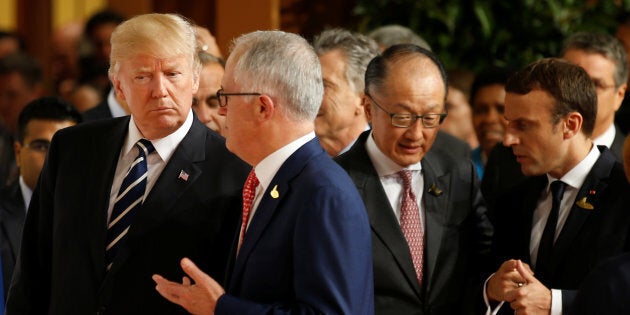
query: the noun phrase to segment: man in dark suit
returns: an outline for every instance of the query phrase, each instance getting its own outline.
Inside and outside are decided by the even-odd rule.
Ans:
[[[103,119],[120,117],[125,116],[129,114],[129,109],[125,102],[119,99],[116,95],[115,91],[112,87],[107,94],[107,97],[94,107],[82,113],[83,118],[86,122],[98,120]]]
[[[594,129],[591,137],[596,145],[603,145],[609,148],[618,161],[623,163],[622,150],[625,135],[614,122],[615,113],[620,107],[624,98],[627,86],[628,68],[626,53],[621,43],[612,36],[602,33],[576,33],[569,37],[564,44],[561,58],[580,66],[587,72],[596,85],[597,101],[597,116]],[[489,176],[482,181],[482,190],[487,202],[492,206],[496,197],[524,179],[524,175],[520,172],[518,163],[510,149],[497,145],[489,156],[486,172]]]
[[[60,99],[51,97],[44,97],[27,104],[20,114],[18,120],[18,127],[14,148],[17,165],[19,169],[19,179],[12,184],[0,190],[0,243],[4,292],[8,292],[11,279],[19,250],[23,227],[27,209],[34,189],[40,174],[50,142],[55,132],[63,128],[77,124],[81,121],[81,116],[70,104]]]
[[[433,53],[414,45],[393,45],[370,62],[365,77],[366,97],[362,100],[372,124],[372,131],[365,132],[348,152],[337,158],[337,162],[350,174],[363,199],[370,219],[372,234],[375,286],[375,314],[471,314],[474,308],[469,295],[473,291],[475,282],[481,283],[481,267],[487,262],[492,231],[478,187],[473,165],[470,160],[432,149],[432,144],[444,115],[447,84],[443,65]],[[405,205],[406,185],[402,173],[411,172],[411,186],[415,207],[409,214]],[[408,223],[413,216],[417,218],[415,227],[408,227]]]
[[[191,109],[192,97],[197,88],[199,65],[195,57],[195,38],[192,26],[180,16],[168,14],[149,14],[136,17],[120,25],[112,35],[111,78],[116,91],[129,104],[132,116],[79,125],[62,130],[54,136],[40,179],[34,192],[24,228],[21,250],[8,297],[6,314],[181,314],[184,310],[164,300],[155,291],[151,279],[152,273],[161,273],[176,278],[183,276],[176,264],[182,256],[193,257],[209,274],[221,279],[228,256],[231,236],[237,225],[241,186],[248,170],[244,163],[226,150],[222,138],[198,122]]]
[[[362,201],[347,174],[329,157],[315,137],[314,123],[323,95],[322,77],[318,59],[312,47],[300,36],[279,31],[259,31],[241,36],[235,40],[222,81],[222,89],[217,92],[222,113],[226,115],[225,135],[227,148],[253,166],[243,192],[243,215],[241,229],[235,238],[235,255],[224,290],[212,277],[203,273],[188,259],[182,259],[182,266],[194,283],[187,277],[180,283],[169,281],[158,275],[153,276],[160,294],[194,314],[370,314],[374,312],[372,265],[369,224]]]
[[[605,146],[595,146],[590,137],[594,129],[597,110],[597,96],[595,86],[584,69],[561,59],[544,59],[531,64],[510,78],[506,86],[505,118],[509,121],[504,144],[511,147],[525,175],[530,177],[499,198],[494,212],[495,234],[493,248],[499,268],[487,281],[486,296],[489,308],[500,301],[505,314],[557,314],[569,312],[577,289],[585,276],[596,264],[607,258],[630,249],[630,215],[627,210],[630,187],[625,179],[622,166]]]

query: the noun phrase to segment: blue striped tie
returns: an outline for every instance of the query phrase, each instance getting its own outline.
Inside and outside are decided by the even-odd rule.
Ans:
[[[146,157],[155,150],[150,141],[145,139],[141,139],[134,145],[138,148],[139,153],[132,164],[122,183],[116,198],[108,226],[107,236],[106,257],[106,270],[110,270],[115,256],[124,238],[128,231],[135,213],[143,204],[147,180],[147,166]]]

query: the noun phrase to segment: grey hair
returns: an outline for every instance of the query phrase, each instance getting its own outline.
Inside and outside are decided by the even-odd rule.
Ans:
[[[414,44],[427,50],[431,51],[430,45],[418,34],[406,27],[396,24],[392,24],[379,27],[370,32],[368,36],[376,41],[381,46],[385,49],[396,44]]]
[[[583,32],[579,32],[572,35],[565,41],[561,55],[562,56],[569,50],[580,50],[589,53],[594,53],[599,54],[612,61],[615,65],[615,71],[614,76],[615,86],[618,87],[627,82],[628,76],[628,67],[627,54],[622,44],[614,37],[608,34],[603,33]]]
[[[256,31],[238,37],[233,40],[230,59],[236,58],[233,71],[235,82],[242,86],[247,86],[248,92],[257,92],[266,94],[280,104],[279,110],[284,111],[294,119],[313,121],[317,114],[323,98],[323,86],[321,68],[318,58],[312,47],[305,39],[298,35],[281,31]]]
[[[341,51],[345,58],[345,78],[354,92],[360,95],[364,90],[364,78],[366,69],[369,62],[380,53],[378,45],[374,40],[362,34],[351,32],[348,30],[337,28],[324,31],[315,38],[313,45],[316,53],[320,55],[337,49]]]

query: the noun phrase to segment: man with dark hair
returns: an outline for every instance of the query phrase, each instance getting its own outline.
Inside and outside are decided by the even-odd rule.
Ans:
[[[583,68],[560,59],[549,58],[534,62],[510,78],[506,84],[505,117],[509,123],[503,144],[511,147],[524,175],[529,177],[498,198],[494,213],[495,233],[493,248],[498,270],[488,279],[484,297],[490,314],[492,305],[501,302],[493,312],[524,314],[539,312],[545,314],[558,314],[569,312],[577,289],[588,272],[598,263],[605,259],[630,249],[630,216],[626,208],[630,201],[630,187],[624,176],[623,168],[608,148],[594,145],[591,136],[596,125],[597,105],[596,88],[588,74]]]
[[[3,236],[0,243],[4,292],[8,292],[10,282],[19,249],[24,221],[29,204],[43,165],[53,135],[60,129],[81,123],[81,116],[70,104],[58,98],[46,97],[31,101],[20,113],[18,121],[18,130],[14,144],[15,156],[19,170],[19,180],[0,190],[0,235]]]
[[[432,149],[440,124],[445,116],[447,81],[443,65],[431,51],[410,44],[392,46],[371,61],[365,75],[365,95],[362,102],[372,123],[372,130],[364,132],[349,151],[337,158],[337,162],[347,171],[357,187],[366,206],[372,229],[372,246],[375,288],[375,314],[471,314],[475,308],[472,297],[476,281],[481,286],[481,268],[487,262],[492,231],[478,187],[474,167],[470,160]]]

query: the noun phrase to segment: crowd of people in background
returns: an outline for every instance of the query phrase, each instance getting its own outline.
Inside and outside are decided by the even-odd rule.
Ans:
[[[45,72],[16,33],[0,31],[0,311],[9,314],[419,314],[629,314],[630,310],[630,141],[629,73],[630,21],[620,23],[616,35],[581,31],[567,37],[560,53],[522,67],[515,65],[487,68],[475,73],[460,69],[447,69],[427,41],[403,25],[387,25],[363,34],[340,28],[325,29],[310,42],[296,34],[279,31],[258,31],[238,36],[225,56],[209,30],[175,14],[146,14],[128,18],[109,10],[94,14],[84,25],[72,22],[57,29],[51,37],[51,70]]]

